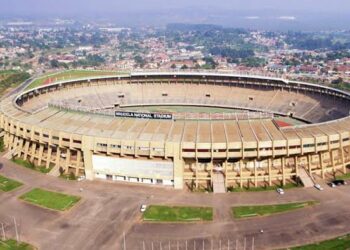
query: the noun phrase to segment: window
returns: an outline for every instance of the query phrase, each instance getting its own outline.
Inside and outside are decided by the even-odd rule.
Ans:
[[[169,95],[166,93],[162,93],[163,98],[164,97],[167,97]]]
[[[205,96],[208,98],[212,97],[211,96],[211,95],[207,93]]]
[[[238,149],[229,149],[229,152],[240,152],[242,150]]]

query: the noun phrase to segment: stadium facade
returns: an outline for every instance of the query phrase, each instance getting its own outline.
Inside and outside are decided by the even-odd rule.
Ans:
[[[349,93],[319,85],[284,80],[277,78],[213,73],[161,72],[148,72],[117,76],[94,77],[60,82],[43,86],[1,100],[0,126],[5,144],[12,156],[27,160],[37,165],[52,168],[51,174],[73,173],[77,176],[85,175],[87,179],[106,179],[168,185],[181,189],[186,186],[197,188],[212,186],[216,175],[222,176],[225,187],[252,187],[290,183],[305,173],[311,176],[315,174],[323,178],[330,174],[345,173],[350,162],[350,124],[349,109],[350,98]],[[151,117],[115,117],[115,110],[126,110],[130,107],[166,105],[233,108],[243,110],[234,114],[164,114]],[[305,125],[289,125],[278,122],[277,116],[284,116],[303,121]]]

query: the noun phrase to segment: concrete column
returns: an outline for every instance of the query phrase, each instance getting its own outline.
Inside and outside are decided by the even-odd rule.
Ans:
[[[39,149],[38,162],[38,166],[41,166],[42,162],[42,159],[44,147],[42,144],[40,144]]]
[[[223,163],[225,177],[225,181],[224,186],[225,184],[225,189],[227,189],[228,178],[227,167],[227,160],[225,160],[224,165]]]
[[[61,155],[60,157],[61,153],[61,149],[57,146],[56,154],[55,165],[58,166],[60,165],[60,161]]]
[[[70,163],[71,153],[70,149],[67,149],[66,153],[65,168],[66,174],[68,172],[68,168]]]
[[[311,162],[311,155],[307,155],[307,159],[308,169],[309,174],[312,175]]]
[[[296,175],[297,176],[299,176],[299,171],[297,163],[297,158],[295,155],[294,160],[294,164]]]
[[[346,173],[346,168],[344,156],[343,147],[342,147],[339,149],[341,161],[342,166],[342,170],[345,175]]]
[[[242,160],[239,161],[240,175],[240,187],[243,188],[243,164]]]
[[[334,150],[331,150],[330,153],[332,167],[333,173],[334,175],[336,171],[335,167],[334,156]]]
[[[257,187],[258,186],[257,181],[257,163],[255,159],[254,164],[254,186]]]
[[[272,167],[271,169],[272,165],[272,161],[270,157],[268,160],[268,169],[269,179],[268,177],[269,182],[269,186],[273,185],[272,184]]]
[[[180,144],[174,143],[173,147],[174,153],[174,188],[177,189],[183,189],[184,182],[183,179],[184,168],[184,164],[183,160],[180,155]]]
[[[321,168],[321,176],[323,180],[325,177],[325,172],[323,160],[322,153],[319,153],[319,161]]]
[[[30,142],[28,141],[25,142],[24,151],[24,159],[26,160],[28,156],[29,146]]]
[[[81,162],[81,151],[79,150],[78,149],[77,154],[76,168],[75,175],[77,176],[79,175],[79,171]]]
[[[52,150],[51,146],[48,146],[48,150],[46,160],[46,168],[49,168],[51,162],[51,158]]]
[[[195,188],[198,189],[198,163],[196,163],[195,166]]]
[[[31,151],[31,155],[30,160],[32,163],[34,160],[35,155],[36,151],[36,147],[37,147],[36,143],[32,143]]]
[[[282,172],[282,185],[284,186],[286,183],[285,168],[285,158],[283,157],[281,158]]]
[[[16,152],[17,150],[16,154],[18,158],[19,157],[20,159],[24,145],[24,140],[21,138],[19,141],[18,146]]]

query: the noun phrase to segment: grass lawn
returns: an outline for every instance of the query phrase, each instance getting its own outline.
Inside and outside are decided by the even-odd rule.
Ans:
[[[16,240],[11,239],[9,240],[5,240],[7,241],[0,240],[0,250],[32,250],[37,249],[32,246],[26,243],[22,242],[17,245],[17,244]]]
[[[143,215],[143,220],[148,221],[154,221],[175,222],[179,222],[200,221],[211,221],[213,218],[213,209],[208,207],[186,207],[170,206],[150,205],[146,210]]]
[[[47,168],[44,166],[37,166],[30,162],[29,161],[17,158],[13,158],[15,159],[11,159],[11,161],[21,166],[37,171],[45,174],[50,172],[53,167],[51,166],[48,168]]]
[[[86,70],[70,70],[68,71],[63,71],[55,73],[47,74],[34,80],[26,89],[27,90],[46,84],[52,83],[56,81],[74,79],[92,76],[96,76],[113,75],[123,74],[123,72],[109,71],[96,71],[90,70],[92,71]]]
[[[346,179],[344,180],[350,179],[350,173],[348,173],[338,176],[337,175],[335,179],[337,180],[344,179]]]
[[[63,211],[68,209],[75,205],[80,199],[80,197],[76,196],[69,195],[61,193],[55,192],[50,191],[38,188],[36,188],[22,195],[20,198],[21,199],[30,203],[54,210]]]
[[[234,218],[242,218],[260,216],[265,216],[277,213],[279,213],[293,210],[303,208],[317,204],[319,202],[313,201],[309,201],[305,202],[291,203],[281,204],[269,205],[249,206],[245,206],[233,207],[232,209],[232,213]]]
[[[315,250],[313,249],[322,250],[331,250],[350,249],[350,234],[344,236],[329,240],[328,240],[313,244],[302,246],[291,248],[293,250]]]
[[[0,190],[6,192],[13,190],[24,184],[19,182],[5,177],[0,175]]]

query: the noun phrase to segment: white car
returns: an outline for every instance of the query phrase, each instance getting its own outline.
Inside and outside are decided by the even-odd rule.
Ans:
[[[85,180],[85,176],[79,176],[77,179],[77,181],[81,181]]]
[[[147,207],[147,205],[143,204],[142,204],[140,208],[140,212],[142,212],[142,213],[146,211]]]
[[[281,195],[283,195],[284,194],[284,190],[281,188],[277,188],[276,191]]]
[[[314,187],[320,191],[323,191],[323,189],[319,184],[315,184]]]

